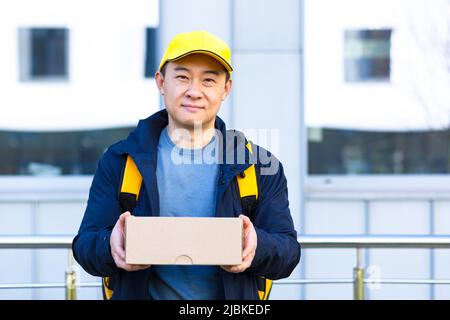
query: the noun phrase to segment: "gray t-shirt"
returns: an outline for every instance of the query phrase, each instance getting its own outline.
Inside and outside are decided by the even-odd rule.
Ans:
[[[213,138],[207,146],[197,149],[184,149],[176,147],[170,138],[166,127],[162,131],[159,139],[157,161],[157,180],[160,204],[160,215],[178,217],[184,216],[201,217],[215,217],[217,186],[219,171],[218,163],[210,160],[215,158],[216,138]],[[150,296],[154,299],[172,300],[177,299],[201,300],[221,299],[223,294],[219,278],[219,266],[187,266],[165,265],[153,265],[152,270],[153,274],[149,289]]]

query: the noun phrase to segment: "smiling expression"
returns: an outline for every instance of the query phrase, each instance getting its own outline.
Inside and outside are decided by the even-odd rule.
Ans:
[[[163,95],[165,106],[169,115],[169,119],[176,128],[184,128],[190,130],[196,125],[201,124],[204,129],[214,128],[214,121],[223,100],[228,96],[232,83],[232,79],[226,80],[226,71],[222,65],[215,59],[205,54],[192,54],[177,60],[169,62],[165,68],[165,76],[161,72],[157,72],[155,79],[161,94]]]

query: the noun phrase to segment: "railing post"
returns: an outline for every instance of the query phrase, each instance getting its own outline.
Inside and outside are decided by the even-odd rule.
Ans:
[[[71,249],[69,249],[68,252],[68,267],[65,273],[65,299],[68,300],[76,300],[76,275],[75,270],[73,266],[73,254]]]
[[[364,300],[364,269],[362,265],[362,248],[357,247],[357,262],[356,266],[353,271],[354,287],[354,300]]]

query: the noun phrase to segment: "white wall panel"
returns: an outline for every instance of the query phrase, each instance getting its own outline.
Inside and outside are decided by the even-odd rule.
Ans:
[[[370,209],[370,234],[429,234],[430,230],[430,224],[429,203],[425,201],[379,201],[371,203]],[[370,252],[370,265],[379,268],[381,277],[383,278],[418,279],[426,279],[430,277],[430,250],[426,249],[372,249]],[[382,284],[379,289],[370,290],[369,294],[371,299],[429,299],[431,290],[430,285],[412,285]]]
[[[450,235],[450,201],[437,201],[434,205],[434,233],[440,235]],[[450,280],[450,249],[435,249],[434,254],[434,277],[437,279],[445,279]],[[435,299],[450,299],[450,285],[436,285],[434,291]]]
[[[235,9],[234,24],[236,43],[236,49],[241,50],[255,50],[262,51],[267,50],[271,51],[276,50],[298,50],[300,45],[300,19],[299,21],[300,10],[299,5],[301,1],[295,0],[235,0]]]
[[[39,208],[39,213],[36,221],[38,234],[47,235],[56,235],[60,234],[67,235],[76,234],[81,223],[86,206],[86,202],[50,203],[43,203]],[[65,273],[68,263],[68,250],[62,249],[39,249],[36,267],[38,271],[38,281],[51,283],[64,282]],[[65,295],[64,289],[39,289],[39,299],[64,299]],[[78,266],[77,271],[78,281],[87,282],[100,282],[100,278],[91,276]],[[83,299],[98,299],[98,289],[87,291],[87,288],[78,288],[77,291],[82,294]],[[91,295],[86,295],[88,291]]]
[[[307,202],[306,209],[307,214],[305,229],[307,234],[332,234],[337,235],[360,234],[364,234],[365,230],[365,226],[364,203],[359,201],[310,201]],[[353,269],[356,264],[356,249],[306,249],[304,253],[304,266],[305,278],[336,278],[341,279],[345,278],[350,279],[353,275]],[[305,286],[305,299],[353,299],[353,290],[351,284],[309,284]]]
[[[32,283],[35,277],[34,270],[29,267],[33,265],[33,254],[32,250],[26,249],[0,249],[0,284]],[[2,203],[0,206],[0,235],[27,235],[31,234],[33,230],[31,208],[33,207],[29,204],[10,204]],[[31,289],[2,289],[0,292],[0,299],[33,299],[33,293]]]

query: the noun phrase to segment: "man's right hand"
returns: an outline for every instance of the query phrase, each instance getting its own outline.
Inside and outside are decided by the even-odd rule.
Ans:
[[[111,234],[110,241],[111,253],[117,267],[123,269],[127,271],[136,271],[145,269],[151,266],[150,265],[130,264],[125,263],[125,219],[132,215],[128,211],[122,214],[121,214],[113,229]]]

